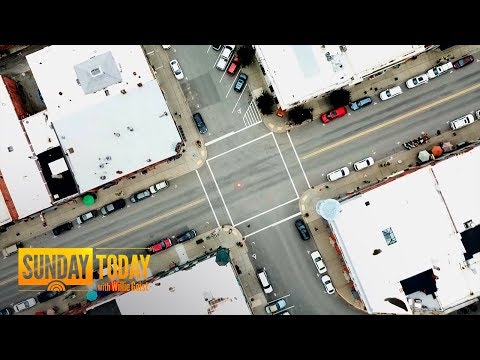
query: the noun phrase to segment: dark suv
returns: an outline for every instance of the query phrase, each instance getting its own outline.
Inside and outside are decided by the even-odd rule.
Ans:
[[[73,224],[70,222],[66,223],[65,223],[56,227],[52,230],[54,235],[57,236],[66,231],[68,231],[72,229],[73,228]]]
[[[308,240],[310,239],[310,235],[306,226],[303,220],[299,219],[295,221],[295,225],[300,235],[303,240]]]
[[[208,130],[206,125],[200,113],[194,113],[193,116],[194,121],[200,133],[201,134],[205,134]]]
[[[62,292],[60,291],[46,291],[39,293],[37,296],[38,301],[41,303],[46,302],[62,294]]]
[[[118,199],[113,202],[102,207],[100,210],[103,215],[107,215],[122,208],[126,206],[126,201],[123,199]]]
[[[176,239],[178,244],[179,243],[184,242],[192,239],[196,237],[197,235],[196,231],[192,229],[180,235],[178,235]]]

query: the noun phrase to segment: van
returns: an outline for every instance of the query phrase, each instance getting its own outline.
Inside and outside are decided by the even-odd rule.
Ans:
[[[23,247],[23,245],[19,242],[15,244],[14,244],[3,249],[2,250],[2,254],[4,257],[5,258],[15,253],[17,253],[19,248]]]
[[[257,272],[257,276],[259,280],[263,290],[266,294],[273,292],[273,289],[271,285],[266,271],[264,267],[263,269],[258,269]]]
[[[474,122],[474,118],[472,114],[468,114],[466,115],[461,117],[450,122],[450,126],[452,130],[456,130],[464,127]]]

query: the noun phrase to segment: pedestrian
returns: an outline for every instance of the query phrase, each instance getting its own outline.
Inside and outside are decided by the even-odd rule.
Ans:
[[[175,111],[174,115],[178,115],[177,111],[176,113]]]
[[[315,227],[314,230],[317,232],[319,229]]]
[[[248,223],[247,228],[250,228],[250,224],[249,225]]]

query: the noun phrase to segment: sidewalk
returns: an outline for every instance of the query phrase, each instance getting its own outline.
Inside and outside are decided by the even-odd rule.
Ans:
[[[264,307],[267,302],[265,297],[256,277],[256,271],[251,262],[247,246],[237,247],[236,242],[242,242],[243,235],[235,228],[225,225],[215,235],[215,232],[209,232],[201,234],[194,239],[182,244],[184,248],[183,258],[187,257],[191,261],[203,255],[213,253],[221,246],[229,249],[231,261],[232,265],[237,265],[242,273],[237,276],[242,287],[247,301],[254,315],[265,314]],[[86,291],[77,291],[75,299],[64,300],[64,294],[44,303],[38,304],[31,309],[22,312],[17,315],[32,315],[36,312],[44,311],[55,306],[58,307],[58,315],[68,311],[70,305],[81,303],[83,307],[92,305],[94,303],[87,303],[86,297]],[[182,262],[175,247],[180,245],[175,246],[152,256],[149,265],[149,269],[153,275],[172,270],[172,264],[175,263],[177,269],[188,261]],[[203,243],[199,244],[195,243],[197,239],[204,239]],[[108,297],[103,297],[96,301],[103,302]],[[114,298],[117,294],[108,295]],[[96,288],[96,283],[92,288]],[[102,283],[107,281],[103,280]]]
[[[38,215],[32,218],[26,218],[7,228],[6,233],[0,233],[0,249],[18,242],[23,242],[50,231],[55,227],[68,221],[75,221],[76,217],[93,209],[97,209],[121,197],[126,198],[135,193],[163,180],[170,180],[182,176],[199,168],[205,163],[207,156],[206,148],[203,143],[199,149],[196,140],[202,140],[192,120],[192,115],[181,89],[179,82],[175,78],[168,65],[168,57],[164,51],[158,50],[159,56],[164,67],[155,72],[158,81],[165,96],[169,108],[172,114],[180,114],[180,116],[173,115],[178,127],[182,129],[185,135],[185,147],[179,159],[166,160],[150,169],[144,174],[140,171],[120,180],[118,184],[106,189],[101,189],[96,192],[97,200],[92,208],[82,203],[82,197],[77,198],[43,211],[46,226]]]
[[[351,99],[356,100],[366,96],[377,97],[380,92],[393,86],[405,83],[408,79],[425,72],[431,68],[437,65],[437,61],[443,57],[448,57],[453,61],[467,54],[472,54],[480,51],[480,46],[476,45],[458,45],[442,51],[437,49],[421,54],[415,59],[408,60],[397,68],[391,68],[381,75],[370,80],[366,80],[354,86],[346,87],[351,93]],[[264,90],[271,93],[268,88],[258,62],[256,60],[253,64],[242,70],[249,76],[248,84],[252,91],[252,95],[254,99],[261,95]],[[273,132],[285,132],[298,126],[302,126],[308,122],[295,126],[287,125],[288,121],[287,114],[283,118],[278,116],[275,113],[271,115],[262,115],[265,126]],[[313,121],[317,121],[321,114],[332,109],[327,96],[318,99],[314,99],[304,104],[305,108],[313,108]]]
[[[358,309],[364,311],[364,307],[361,301],[356,299],[352,293],[353,285],[344,269],[345,265],[339,251],[336,250],[335,238],[331,233],[327,222],[316,213],[315,207],[319,200],[331,198],[341,199],[361,193],[380,185],[403,171],[415,171],[418,153],[422,150],[430,150],[441,142],[450,141],[454,146],[464,141],[475,142],[480,142],[480,121],[477,120],[472,124],[458,130],[445,132],[440,135],[432,136],[428,143],[410,150],[405,150],[386,158],[377,160],[372,167],[360,172],[353,172],[347,177],[337,181],[320,184],[302,194],[299,204],[303,219],[308,225],[318,248],[328,268],[330,276],[338,294],[348,303]],[[387,162],[392,165],[385,167],[378,166]],[[367,185],[364,181],[371,181]]]

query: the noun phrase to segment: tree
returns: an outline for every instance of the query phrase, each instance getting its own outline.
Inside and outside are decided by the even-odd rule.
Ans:
[[[237,52],[237,55],[240,61],[240,62],[243,67],[247,67],[251,64],[252,64],[254,58],[255,50],[251,45],[247,45],[239,48]]]
[[[313,108],[306,108],[302,105],[300,105],[288,111],[288,119],[294,123],[295,124],[300,124],[307,120],[313,120],[313,114],[312,116]]]
[[[350,91],[343,88],[341,89],[335,90],[330,94],[329,98],[331,105],[335,108],[337,108],[348,105],[351,100],[351,98]]]
[[[273,113],[273,109],[274,101],[273,96],[269,93],[265,91],[262,92],[262,93],[256,100],[257,105],[263,115],[269,115]]]

